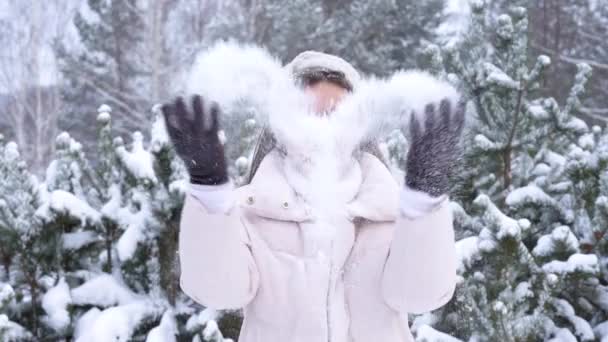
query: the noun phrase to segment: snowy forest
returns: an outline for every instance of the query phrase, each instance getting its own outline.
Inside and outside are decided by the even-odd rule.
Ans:
[[[468,123],[465,129],[465,152],[452,183],[450,205],[454,217],[459,277],[455,295],[447,305],[428,313],[408,315],[416,341],[608,341],[608,79],[608,1],[598,0],[169,0],[0,0],[0,311],[0,341],[237,341],[242,319],[240,311],[216,311],[194,302],[179,287],[178,235],[180,214],[187,186],[187,173],[167,137],[159,105],[173,98],[197,52],[219,40],[229,39],[262,45],[285,62],[308,48],[338,55],[352,63],[362,74],[384,76],[400,69],[420,68],[454,84],[466,98]],[[235,184],[243,184],[260,126],[253,117],[223,123],[230,176]],[[398,130],[380,138],[382,152],[397,174],[408,149],[407,137]]]

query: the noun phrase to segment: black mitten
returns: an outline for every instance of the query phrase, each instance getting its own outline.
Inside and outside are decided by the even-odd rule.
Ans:
[[[190,182],[195,184],[214,185],[228,182],[226,163],[223,147],[218,136],[220,110],[216,102],[206,106],[201,96],[195,95],[190,98],[191,106],[186,106],[182,97],[177,97],[173,102],[162,105],[161,110],[165,120],[167,131],[177,153],[184,162],[190,175]]]
[[[461,148],[459,141],[464,124],[465,114],[465,102],[461,101],[456,104],[447,99],[440,101],[438,112],[434,104],[428,104],[425,109],[424,121],[424,127],[420,126],[418,114],[412,112],[409,129],[411,142],[407,157],[405,184],[412,189],[424,192],[436,197],[449,192],[449,178],[456,161],[461,153]]]

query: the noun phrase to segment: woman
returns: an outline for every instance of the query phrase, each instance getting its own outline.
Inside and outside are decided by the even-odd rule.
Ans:
[[[228,178],[223,148],[218,137],[220,106],[197,94],[186,101],[181,97],[162,107],[168,132],[179,156],[184,160],[190,175],[191,188],[183,208],[179,241],[181,271],[180,286],[193,300],[215,309],[243,308],[244,320],[239,338],[241,342],[414,341],[408,326],[407,313],[421,313],[441,307],[451,299],[456,285],[456,257],[451,213],[448,198],[448,176],[458,154],[458,141],[464,121],[464,106],[435,94],[440,101],[427,103],[422,125],[418,115],[412,115],[409,124],[411,143],[407,158],[405,183],[402,187],[392,177],[373,144],[363,143],[349,153],[335,154],[336,148],[345,146],[337,139],[335,145],[314,149],[285,133],[271,128],[262,134],[252,162],[250,183],[234,190]],[[347,95],[355,90],[360,77],[353,67],[339,57],[308,50],[297,56],[286,68],[314,102],[314,112],[320,116],[332,116]]]

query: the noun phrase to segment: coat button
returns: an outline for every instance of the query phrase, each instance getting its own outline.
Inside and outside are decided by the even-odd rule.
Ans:
[[[254,199],[253,196],[249,196],[248,198],[247,196],[247,203],[251,205],[252,204],[254,203]]]
[[[288,202],[284,202],[282,206],[284,209],[287,209],[289,206]]]

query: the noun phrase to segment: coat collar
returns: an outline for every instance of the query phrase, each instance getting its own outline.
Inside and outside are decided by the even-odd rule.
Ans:
[[[257,171],[250,184],[241,187],[238,192],[237,199],[239,205],[245,210],[267,218],[288,221],[300,222],[312,220],[313,216],[309,207],[295,192],[287,181],[281,166],[280,157],[276,151],[271,151],[261,162]],[[398,185],[390,172],[383,163],[374,156],[368,153],[363,153],[359,161],[362,173],[362,182],[357,194],[352,201],[348,203],[347,210],[352,219],[361,218],[371,221],[395,221],[398,211]]]

